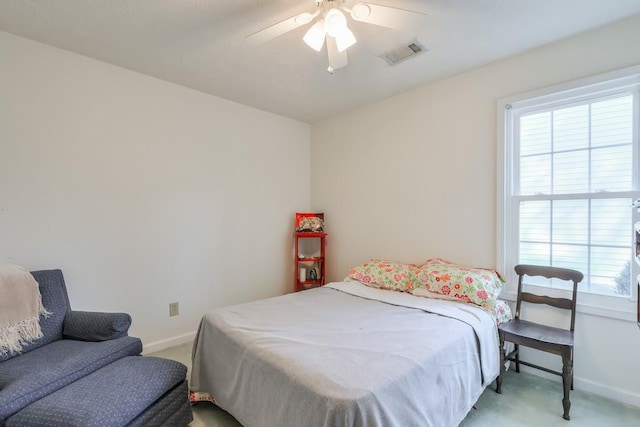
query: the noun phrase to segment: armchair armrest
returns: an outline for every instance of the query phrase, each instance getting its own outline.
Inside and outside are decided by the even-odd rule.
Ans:
[[[112,313],[98,312],[76,311],[69,311],[66,315],[64,322],[63,333],[63,337],[84,341],[104,341],[126,336],[131,323],[131,318],[129,314],[125,313]]]

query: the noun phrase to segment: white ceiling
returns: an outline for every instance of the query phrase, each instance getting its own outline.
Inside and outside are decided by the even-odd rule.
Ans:
[[[255,45],[245,41],[245,36],[300,12],[316,10],[314,0],[0,0],[0,30],[4,31],[237,102],[307,122],[313,122],[407,90],[640,12],[640,0],[376,0],[372,3],[419,11],[427,14],[424,25],[412,31],[397,31],[349,20],[349,25],[359,42],[348,50],[349,64],[331,75],[326,72],[327,51],[315,52],[302,41],[307,25],[263,44]],[[429,51],[392,67],[377,56],[416,39]],[[347,0],[347,6],[359,1]]]

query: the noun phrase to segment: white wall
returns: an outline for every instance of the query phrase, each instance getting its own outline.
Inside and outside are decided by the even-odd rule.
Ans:
[[[0,263],[15,263],[30,269],[62,268],[66,278],[72,307],[84,310],[124,311],[131,313],[134,321],[130,334],[143,338],[147,350],[192,337],[204,312],[211,308],[293,291],[292,232],[294,212],[310,208],[310,125],[244,106],[0,32],[0,251]],[[168,318],[168,303],[179,301],[181,315]]]
[[[474,266],[496,266],[497,99],[640,63],[640,15],[629,19],[450,78],[312,125],[311,169],[312,209],[326,212],[329,237],[328,256],[328,280],[342,279],[349,268],[373,257],[416,262],[435,256]],[[579,315],[577,321],[575,373],[577,387],[589,389],[640,406],[640,372],[636,365],[640,349],[640,332],[634,323],[587,315]]]

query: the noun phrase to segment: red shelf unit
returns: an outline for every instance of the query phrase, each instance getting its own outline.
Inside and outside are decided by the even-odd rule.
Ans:
[[[323,231],[294,231],[294,283],[296,292],[307,289],[325,285],[326,257],[326,240],[327,234]],[[304,218],[317,217],[324,221],[324,213],[296,213],[296,219],[295,228],[298,229],[301,223]],[[303,241],[310,242],[314,249],[313,254],[301,254],[301,246],[306,246]],[[317,280],[311,280],[310,273],[312,269],[316,270],[317,276]],[[300,273],[301,268],[306,271],[306,277],[302,280]]]
[[[327,234],[323,232],[294,232],[295,250],[296,259],[294,263],[295,270],[294,274],[295,280],[295,292],[309,288],[321,286],[325,285],[326,253],[326,240]],[[320,255],[308,257],[306,256],[300,256],[300,243],[301,239],[318,239],[320,247]],[[317,280],[310,280],[310,271],[315,267],[317,274]],[[305,280],[301,280],[300,273],[300,268],[305,268],[307,272]]]

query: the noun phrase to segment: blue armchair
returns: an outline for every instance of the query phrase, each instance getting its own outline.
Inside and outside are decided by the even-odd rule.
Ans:
[[[107,373],[110,366],[115,366],[114,371],[126,376],[126,369],[138,362],[128,362],[127,356],[139,356],[142,350],[141,339],[127,336],[132,317],[125,313],[107,313],[76,311],[71,309],[63,276],[61,270],[47,270],[31,272],[39,285],[44,307],[51,313],[48,317],[41,317],[39,321],[44,337],[23,347],[22,353],[0,356],[0,426],[24,423],[14,421],[20,419],[22,413],[29,415],[39,411],[38,416],[46,416],[47,408],[37,404],[39,400],[57,408],[64,407],[58,400],[64,399],[65,390],[71,391],[74,383],[81,379],[84,388],[96,386],[94,392],[98,396],[111,386],[108,381],[91,380],[98,372]],[[165,361],[161,364],[151,358],[145,358],[144,370],[169,369],[172,373],[171,380],[161,384],[150,384],[149,387],[163,387],[159,396],[171,394],[173,400],[184,398],[185,405],[172,404],[181,411],[182,417],[177,419],[175,424],[187,424],[191,419],[191,411],[186,394],[186,367],[173,361]],[[122,419],[113,413],[114,419],[119,420],[115,425],[124,425],[150,408],[160,412],[166,406],[157,400],[144,403]],[[184,396],[172,390],[179,386],[185,389]],[[152,414],[147,413],[140,419],[155,419]],[[76,425],[71,421],[66,425]]]

